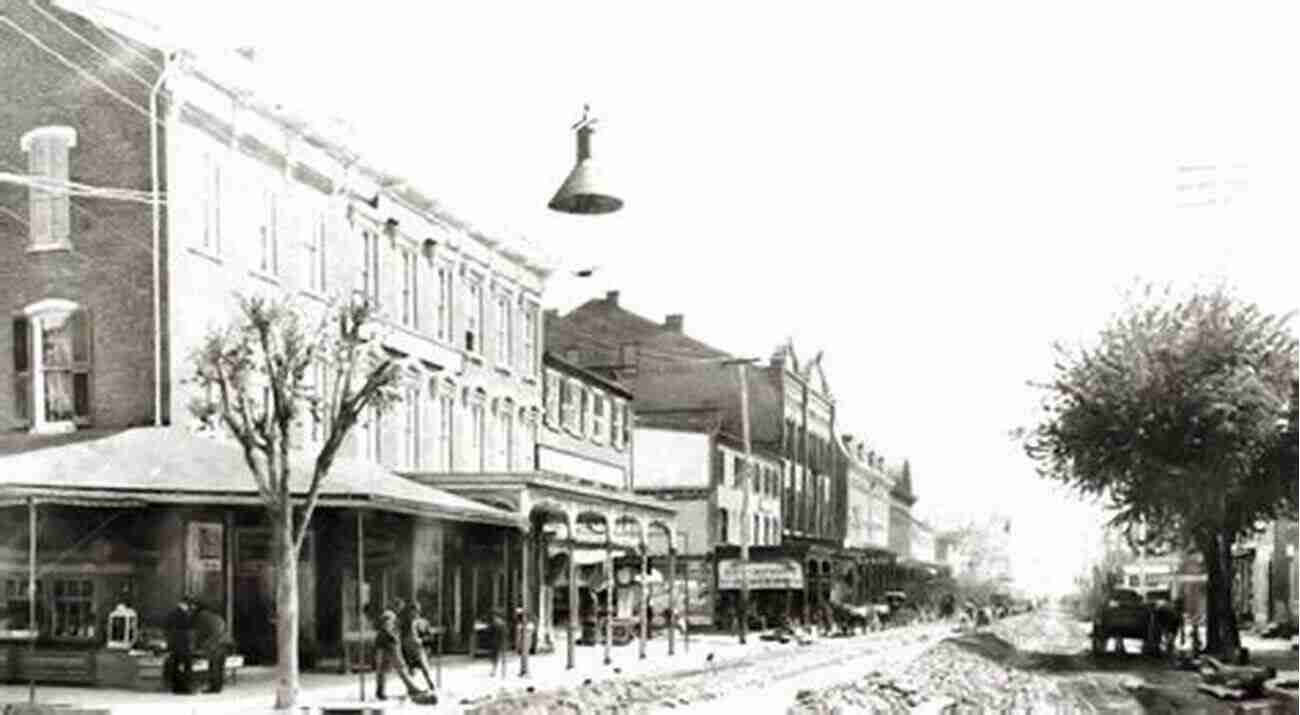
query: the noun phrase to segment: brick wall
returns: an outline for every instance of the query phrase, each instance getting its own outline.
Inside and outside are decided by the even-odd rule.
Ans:
[[[153,415],[152,209],[146,204],[91,198],[71,198],[71,250],[28,253],[29,190],[0,182],[0,353],[0,429],[16,429],[11,315],[44,298],[72,300],[90,311],[93,323],[92,342],[91,412],[94,426],[111,427],[151,423]],[[52,125],[70,126],[78,133],[69,155],[69,178],[73,182],[146,191],[151,188],[149,167],[148,88],[119,67],[106,61],[25,3],[7,3],[0,7],[0,96],[4,97],[4,111],[0,112],[0,171],[26,174],[29,159],[19,146],[19,138],[33,128]],[[42,2],[38,6],[84,36],[98,36],[95,28]],[[132,71],[151,81],[153,70],[139,60],[124,56]],[[86,70],[85,76],[64,64],[64,60]],[[21,33],[31,34],[48,49],[43,49]]]

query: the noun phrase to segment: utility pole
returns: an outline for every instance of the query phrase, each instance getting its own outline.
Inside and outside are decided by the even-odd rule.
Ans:
[[[750,432],[750,420],[747,375],[748,361],[738,361],[736,365],[738,370],[740,386],[740,405],[742,421],[742,437],[745,456],[742,477],[742,492],[740,562],[741,575],[740,582],[740,600],[741,622],[739,634],[739,642],[744,645],[747,639],[749,606],[749,588],[748,569],[750,553],[749,548],[752,536],[751,529],[750,500],[752,465],[752,450]]]

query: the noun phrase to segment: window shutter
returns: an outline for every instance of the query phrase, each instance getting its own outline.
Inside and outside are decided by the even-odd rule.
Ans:
[[[69,318],[69,329],[71,333],[72,351],[72,359],[74,363],[79,364],[89,363],[91,351],[90,322],[85,310],[77,310]]]

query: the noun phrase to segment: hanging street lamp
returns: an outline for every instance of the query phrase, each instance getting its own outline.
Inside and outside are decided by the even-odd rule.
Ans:
[[[583,215],[595,215],[612,213],[622,208],[623,200],[609,191],[605,179],[591,155],[591,139],[597,120],[590,116],[589,105],[584,105],[583,117],[573,127],[577,135],[577,153],[575,166],[548,205],[549,209],[565,213]]]

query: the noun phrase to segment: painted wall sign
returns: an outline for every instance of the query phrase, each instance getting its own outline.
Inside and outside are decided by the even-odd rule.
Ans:
[[[747,569],[749,589],[754,590],[792,589],[797,590],[805,588],[802,566],[794,561],[775,561],[750,562]],[[740,588],[741,572],[740,561],[732,559],[719,561],[718,570],[719,590],[731,590]]]

